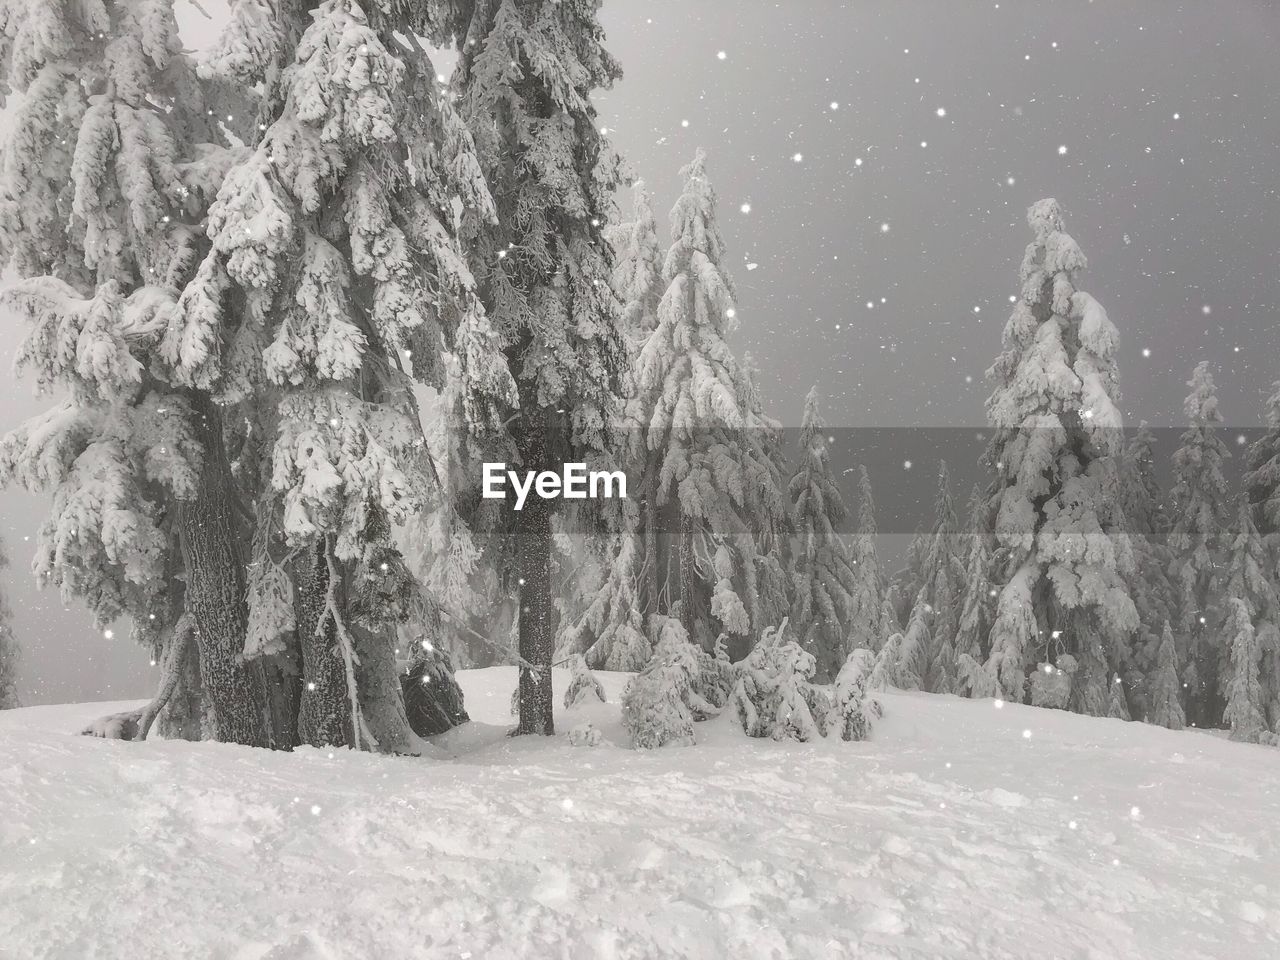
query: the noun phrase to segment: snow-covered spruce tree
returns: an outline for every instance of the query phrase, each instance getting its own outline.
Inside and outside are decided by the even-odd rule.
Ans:
[[[214,737],[264,747],[269,741],[261,673],[239,660],[244,638],[240,503],[223,454],[224,415],[204,389],[177,384],[154,356],[160,333],[205,249],[205,211],[252,124],[243,90],[200,79],[179,40],[171,0],[144,3],[6,4],[0,7],[0,63],[7,87],[23,95],[11,118],[0,191],[0,256],[19,279],[3,297],[33,328],[17,352],[17,367],[34,371],[40,390],[65,393],[58,405],[9,434],[0,445],[0,478],[52,493],[52,515],[41,527],[34,566],[40,583],[56,583],[67,600],[82,599],[102,625],[128,615],[136,633],[164,661],[185,610],[195,617],[200,682],[211,702]]]
[[[1248,457],[1248,470],[1244,479],[1245,491],[1252,508],[1254,522],[1263,539],[1268,563],[1265,570],[1275,592],[1280,598],[1280,381],[1277,381],[1268,400],[1265,418],[1267,426],[1262,436],[1250,446]],[[1265,636],[1260,638],[1262,653],[1260,679],[1269,727],[1273,732],[1280,733],[1280,642],[1274,642]],[[1273,625],[1280,624],[1280,608],[1272,607],[1261,612],[1262,616]]]
[[[616,61],[604,50],[596,3],[547,0],[487,0],[458,6],[460,54],[454,84],[497,207],[496,223],[473,221],[468,254],[482,300],[495,325],[519,390],[518,408],[505,420],[510,442],[523,470],[545,470],[562,461],[596,462],[618,448],[616,433],[620,379],[628,355],[612,287],[612,252],[601,231],[613,217],[613,196],[620,183],[620,161],[603,134],[591,98],[595,90],[609,87],[621,73]],[[552,504],[538,497],[507,517],[519,587],[520,733],[553,733],[551,665],[555,626],[551,592]]]
[[[586,662],[594,668],[612,671],[634,672],[643,668],[653,653],[644,629],[644,622],[638,584],[641,539],[636,529],[638,512],[629,500],[623,508],[624,517],[622,529],[612,539],[611,562],[601,589],[596,591],[575,630],[590,639],[586,650]]]
[[[989,580],[991,569],[991,537],[983,497],[975,485],[970,501],[968,514],[967,551],[962,563],[964,574],[963,587],[958,596],[955,647],[957,670],[956,692],[978,697],[975,689],[989,689],[989,678],[985,677],[986,644],[993,619],[997,592]]]
[[[845,646],[856,616],[853,594],[857,577],[839,528],[848,517],[840,492],[831,473],[824,422],[819,411],[819,395],[815,386],[806,398],[800,438],[799,461],[789,485],[794,531],[794,557],[792,622],[802,647],[815,658],[815,677],[819,683],[831,681],[846,657]]]
[[[1150,678],[1147,696],[1147,713],[1141,718],[1147,722],[1180,731],[1185,725],[1185,716],[1182,704],[1182,691],[1178,668],[1176,647],[1170,622],[1165,621],[1155,661],[1155,668]]]
[[[831,699],[826,687],[815,686],[812,682],[815,667],[814,658],[794,641],[786,638],[788,622],[784,619],[778,628],[766,628],[748,656],[734,666],[735,683],[727,705],[736,715],[746,734],[751,737],[767,737],[777,740],[789,739],[806,742],[825,735],[827,719],[831,712]]]
[[[852,651],[836,678],[833,687],[831,712],[827,723],[828,731],[837,731],[843,741],[859,741],[869,739],[875,722],[883,715],[875,690],[871,687],[876,659],[874,653],[864,647]]]
[[[1258,742],[1267,731],[1258,674],[1258,666],[1261,654],[1248,603],[1240,597],[1233,597],[1228,601],[1226,622],[1230,636],[1231,678],[1227,684],[1223,722],[1231,729],[1230,739],[1247,742]]]
[[[679,619],[655,615],[651,621],[659,635],[653,656],[642,672],[629,682],[622,697],[622,722],[634,747],[649,749],[671,744],[693,745],[693,722],[715,715],[717,709],[701,697],[694,683],[699,673],[698,653]]]
[[[608,236],[615,252],[615,264],[612,278],[614,289],[622,305],[622,322],[627,336],[637,351],[657,325],[657,313],[663,290],[662,281],[663,257],[659,242],[657,222],[643,180],[636,180],[632,188],[633,204],[632,219],[609,230]]]
[[[1082,666],[1073,697],[1076,707],[1105,714],[1110,673],[1122,669],[1138,619],[1124,579],[1131,557],[1120,534],[1123,522],[1115,497],[1121,422],[1116,403],[1119,382],[1114,358],[1119,336],[1102,307],[1076,284],[1087,262],[1074,240],[1066,233],[1058,203],[1050,199],[1033,204],[1026,218],[1036,237],[1027,248],[1021,270],[1022,292],[1003,333],[1003,351],[987,374],[996,386],[987,403],[988,421],[995,431],[986,458],[997,476],[989,499],[998,547],[991,576],[1000,592],[990,638],[987,671],[1006,699],[1023,702],[1027,676],[1036,663],[1072,653]]]
[[[1222,595],[1222,577],[1227,545],[1227,505],[1223,463],[1230,455],[1217,430],[1222,421],[1213,380],[1207,361],[1197,365],[1187,386],[1192,387],[1183,407],[1190,423],[1173,458],[1174,484],[1171,495],[1174,518],[1168,541],[1172,557],[1170,576],[1180,599],[1176,635],[1188,723],[1193,726],[1217,726],[1224,706],[1219,687],[1219,650],[1214,638],[1227,613],[1221,604],[1228,598]]]
[[[1139,630],[1133,653],[1133,667],[1126,677],[1137,717],[1149,712],[1148,700],[1161,641],[1161,626],[1177,618],[1177,600],[1169,576],[1171,558],[1167,543],[1169,524],[1164,494],[1155,476],[1154,434],[1144,421],[1127,445],[1123,461],[1120,493],[1134,562],[1127,578],[1132,598],[1139,617]]]
[[[922,586],[918,592],[906,626],[900,635],[901,639],[891,661],[893,668],[890,679],[894,686],[906,690],[922,689],[926,673],[929,668],[929,653],[933,649],[930,623],[936,611],[928,601],[927,588]]]
[[[849,559],[854,569],[854,577],[851,589],[851,609],[849,630],[844,651],[847,657],[855,649],[878,651],[884,640],[881,618],[885,589],[876,546],[877,533],[874,502],[869,474],[865,466],[860,466],[860,499],[857,531],[853,538]]]
[[[467,423],[479,432],[490,427],[515,394],[456,237],[464,218],[492,221],[494,210],[464,125],[435,87],[435,72],[415,36],[440,34],[439,5],[361,7],[352,0],[325,0],[309,11],[291,10],[264,35],[254,16],[235,17],[204,68],[212,75],[264,90],[255,146],[229,170],[209,217],[213,248],[187,285],[160,348],[176,377],[196,388],[216,389],[227,402],[251,396],[265,409],[241,460],[263,478],[250,583],[250,656],[285,656],[296,636],[304,686],[296,710],[301,742],[411,752],[415,749],[395,664],[396,624],[428,617],[428,601],[393,540],[393,528],[415,510],[430,509],[437,494],[412,389],[413,380],[443,387],[442,351],[448,347],[460,360]]]
[[[571,661],[572,679],[563,699],[566,708],[585,703],[606,702],[606,698],[602,685],[589,668],[585,659],[580,655],[575,655]]]
[[[1272,559],[1253,520],[1253,514],[1247,497],[1241,497],[1236,527],[1227,558],[1227,567],[1221,582],[1223,597],[1243,602],[1249,617],[1257,650],[1257,665],[1260,705],[1266,719],[1280,711],[1275,681],[1277,655],[1280,650],[1280,627],[1274,619],[1280,607],[1280,596],[1270,568]],[[1232,645],[1238,631],[1233,612],[1228,609],[1220,629],[1218,671],[1222,697],[1227,700],[1233,687],[1236,655]]]
[[[958,682],[956,641],[958,630],[957,594],[964,572],[959,551],[958,525],[947,466],[944,460],[940,465],[937,496],[935,502],[935,521],[922,569],[925,595],[933,612],[930,644],[926,654],[926,665],[923,677],[923,689],[938,693],[956,692]]]
[[[19,649],[11,624],[11,612],[7,604],[4,591],[0,588],[0,709],[10,709],[20,705],[17,688]],[[8,559],[5,553],[3,540],[0,540],[0,573],[8,567]]]
[[[664,527],[676,533],[662,538],[657,560],[657,613],[678,612],[692,639],[706,650],[721,632],[729,634],[732,646],[745,646],[745,637],[764,626],[763,616],[777,603],[778,568],[762,556],[775,519],[784,509],[775,466],[767,447],[766,424],[752,399],[739,392],[753,387],[750,377],[745,378],[724,339],[737,326],[732,284],[721,266],[725,248],[716,224],[716,196],[706,175],[702,151],[682,170],[684,189],[672,212],[671,245],[664,266],[665,291],[658,312],[659,323],[638,354],[636,386],[649,457],[646,484],[664,513]],[[770,590],[760,590],[761,569],[769,575]]]

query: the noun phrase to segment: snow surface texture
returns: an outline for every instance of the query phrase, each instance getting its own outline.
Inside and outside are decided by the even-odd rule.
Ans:
[[[599,673],[610,700],[557,713],[558,737],[505,738],[515,669],[502,667],[459,674],[474,722],[436,739],[436,757],[412,760],[304,748],[291,755],[211,743],[107,741],[74,735],[91,720],[129,704],[39,707],[0,713],[0,958],[209,958],[220,960],[309,960],[313,958],[809,958],[1275,958],[1280,952],[1280,751],[1202,733],[926,694],[888,694],[885,717],[869,742],[778,743],[746,739],[727,717],[696,726],[698,746],[648,752],[625,749],[617,704],[627,676]],[[567,732],[589,722],[602,734],[600,746],[572,745]]]

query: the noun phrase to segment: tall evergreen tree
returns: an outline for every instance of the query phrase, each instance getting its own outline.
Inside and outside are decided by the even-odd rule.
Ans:
[[[945,461],[940,464],[937,496],[935,502],[935,519],[928,550],[923,563],[923,587],[933,612],[930,648],[927,655],[927,666],[924,676],[924,688],[932,692],[953,693],[957,683],[957,649],[956,644],[958,628],[957,590],[963,576],[962,559],[958,555],[958,523],[951,491],[949,473]]]
[[[1121,668],[1138,618],[1123,577],[1131,559],[1120,533],[1122,520],[1115,498],[1121,419],[1118,409],[1117,331],[1098,302],[1076,285],[1087,260],[1064,227],[1060,205],[1048,198],[1031,206],[1027,218],[1036,238],[1028,245],[1021,269],[1022,293],[1004,330],[1004,349],[987,375],[996,385],[986,407],[994,435],[986,457],[997,475],[990,502],[998,545],[993,577],[1000,591],[986,667],[1006,698],[1021,703],[1029,670],[1037,663],[1070,653],[1081,666],[1073,699],[1077,707],[1105,714],[1110,673]]]
[[[14,708],[20,705],[17,688],[19,649],[10,621],[11,613],[4,595],[4,591],[0,589],[0,709]],[[8,565],[8,559],[5,553],[3,540],[0,540],[0,572],[4,571]]]
[[[1175,730],[1183,729],[1185,725],[1185,716],[1182,704],[1182,687],[1179,674],[1175,642],[1170,624],[1166,621],[1164,625],[1147,696],[1147,713],[1141,718],[1148,722]]]
[[[275,21],[276,41],[267,44],[254,17],[234,17],[205,69],[225,81],[252,84],[262,91],[254,146],[230,168],[208,219],[213,247],[184,291],[163,335],[161,353],[181,383],[217,391],[222,403],[253,399],[257,413],[238,458],[242,469],[261,478],[249,582],[249,657],[295,657],[301,665],[296,734],[300,742],[410,752],[415,749],[394,661],[398,624],[432,619],[433,601],[410,572],[393,538],[393,528],[438,497],[412,388],[414,381],[444,387],[443,350],[455,352],[464,374],[463,406],[478,431],[492,424],[515,395],[457,237],[465,216],[492,222],[494,211],[465,125],[435,89],[435,70],[414,37],[439,34],[438,5],[364,9],[352,0],[325,0],[309,10],[292,9]]]
[[[1268,401],[1265,417],[1266,429],[1261,437],[1251,445],[1248,456],[1248,470],[1244,479],[1245,490],[1253,511],[1253,519],[1263,539],[1266,552],[1265,573],[1273,587],[1275,595],[1280,596],[1280,381],[1276,381]],[[1258,638],[1262,653],[1260,678],[1269,726],[1272,731],[1280,733],[1280,639],[1269,633]],[[1272,625],[1280,625],[1280,608],[1273,607],[1262,613]]]
[[[622,322],[628,338],[638,349],[657,326],[657,314],[663,291],[662,280],[663,259],[659,241],[657,221],[643,180],[637,180],[632,187],[633,204],[632,219],[609,231],[609,238],[614,248],[616,258],[613,276],[614,289],[622,305]]]
[[[857,576],[839,529],[848,517],[840,492],[831,473],[824,422],[819,409],[819,395],[815,386],[806,398],[800,438],[800,459],[789,486],[796,543],[793,601],[791,622],[803,648],[815,658],[815,680],[821,684],[832,680],[844,664],[847,639],[852,630],[855,613],[854,592]]]
[[[646,483],[665,512],[664,526],[677,532],[674,538],[665,538],[658,556],[657,612],[664,615],[677,609],[690,637],[706,649],[720,632],[742,639],[768,625],[761,605],[759,545],[772,516],[783,509],[775,467],[763,444],[763,423],[749,396],[744,399],[739,390],[751,387],[724,340],[737,324],[732,285],[721,265],[725,249],[716,224],[716,197],[705,171],[705,158],[701,151],[682,171],[685,187],[672,212],[672,243],[664,267],[665,292],[659,308],[659,324],[640,351],[636,381],[647,446],[651,452]]]
[[[858,524],[850,552],[854,575],[851,591],[851,611],[848,637],[844,652],[846,659],[854,650],[867,649],[875,652],[879,650],[885,637],[881,620],[881,614],[885,598],[885,588],[877,551],[877,532],[872,484],[865,465],[860,467],[859,482],[860,495]]]
[[[38,578],[87,603],[101,626],[128,615],[139,638],[161,654],[182,635],[177,625],[188,610],[195,619],[201,683],[210,697],[216,738],[256,746],[270,742],[261,672],[240,660],[245,640],[238,499],[223,451],[228,412],[216,405],[204,385],[178,383],[155,355],[162,334],[209,243],[204,235],[209,204],[252,129],[253,104],[243,89],[202,79],[180,43],[171,0],[146,3],[6,4],[0,14],[0,32],[17,40],[0,43],[0,66],[8,87],[24,95],[12,118],[0,181],[0,257],[19,279],[3,297],[33,328],[17,351],[17,366],[34,372],[40,390],[65,392],[58,404],[11,433],[0,444],[0,478],[52,493],[52,515],[40,528],[35,566]]]
[[[963,579],[957,605],[955,651],[957,666],[957,691],[974,696],[974,679],[980,689],[985,681],[980,677],[987,654],[986,645],[993,618],[997,593],[990,580],[991,564],[991,537],[983,496],[975,484],[970,498],[966,533],[967,549],[962,561]]]
[[[1276,657],[1280,647],[1280,627],[1275,618],[1280,608],[1280,597],[1269,567],[1271,559],[1254,520],[1248,497],[1241,498],[1236,529],[1232,540],[1222,583],[1222,595],[1232,602],[1241,601],[1248,614],[1256,650],[1255,658],[1258,675],[1258,704],[1266,720],[1277,715]],[[1218,664],[1220,692],[1225,701],[1229,699],[1233,684],[1237,656],[1232,646],[1240,626],[1234,622],[1235,612],[1228,609],[1220,627]]]
[[[469,258],[479,294],[496,328],[519,393],[518,404],[505,420],[507,441],[523,469],[541,471],[563,461],[593,462],[620,447],[615,434],[620,378],[628,356],[612,288],[612,252],[601,231],[613,217],[613,196],[621,181],[619,160],[603,134],[590,96],[619,78],[621,68],[604,49],[596,3],[547,0],[487,0],[455,6],[461,51],[454,82],[498,211],[496,221],[471,218]],[[553,733],[551,666],[555,629],[551,591],[552,505],[538,497],[508,516],[508,541],[519,587],[520,733]]]
[[[1221,595],[1228,519],[1223,463],[1230,455],[1217,431],[1222,421],[1213,380],[1207,361],[1197,365],[1187,386],[1192,387],[1183,407],[1190,423],[1173,458],[1174,482],[1172,493],[1174,520],[1168,543],[1173,557],[1170,575],[1180,598],[1176,636],[1184,689],[1188,723],[1194,726],[1217,726],[1224,706],[1219,689],[1219,650],[1214,637],[1227,612],[1220,606],[1227,598]]]
[[[1240,597],[1232,597],[1227,603],[1227,621],[1232,671],[1230,679],[1226,686],[1225,706],[1223,720],[1231,732],[1231,739],[1247,742],[1258,742],[1266,732],[1266,723],[1262,705],[1262,693],[1258,678],[1260,650],[1247,602]]]

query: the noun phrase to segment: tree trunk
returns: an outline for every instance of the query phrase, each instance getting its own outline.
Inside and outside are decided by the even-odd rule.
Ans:
[[[696,594],[693,528],[693,521],[682,515],[679,527],[679,573],[680,595],[680,619],[691,641],[697,643],[698,639],[695,633],[695,598]]]
[[[295,643],[291,643],[284,654],[261,661],[267,687],[273,742],[276,749],[291,750],[300,743],[298,736],[298,726],[302,687],[302,665],[300,652]]]
[[[299,743],[315,746],[348,746],[354,742],[350,701],[344,664],[338,650],[335,625],[325,611],[329,585],[328,546],[325,538],[320,538],[298,564],[295,614],[303,668],[301,698],[298,712],[297,731]]]
[[[551,674],[554,640],[554,623],[550,582],[550,571],[552,542],[549,507],[545,501],[535,496],[530,498],[521,512],[517,535],[517,569],[521,582],[519,592],[518,653],[528,666],[521,666],[519,680],[519,721],[516,734],[554,734]]]
[[[206,396],[193,394],[194,428],[204,450],[204,463],[196,499],[181,505],[181,535],[186,571],[185,606],[195,619],[201,681],[206,695],[211,699],[216,740],[265,747],[270,745],[261,672],[242,659],[247,619],[244,574],[232,518],[231,479],[223,445],[220,416]]]
[[[395,626],[374,630],[354,624],[350,627],[359,661],[356,669],[361,710],[379,752],[403,755],[417,755],[421,752],[408,720],[395,654]]]

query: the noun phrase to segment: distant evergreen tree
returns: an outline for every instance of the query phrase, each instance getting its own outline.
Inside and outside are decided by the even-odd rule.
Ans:
[[[1254,521],[1262,537],[1266,553],[1265,571],[1275,595],[1280,596],[1280,381],[1276,381],[1267,403],[1265,433],[1251,445],[1248,456],[1248,470],[1244,479],[1246,494],[1252,508]],[[1260,681],[1269,728],[1280,735],[1280,641],[1272,631],[1259,635],[1261,652]],[[1272,625],[1280,624],[1280,608],[1273,606],[1260,612],[1264,619]]]
[[[894,668],[891,674],[891,682],[900,689],[909,690],[922,689],[925,674],[928,668],[928,658],[931,647],[931,633],[930,626],[932,608],[929,604],[925,586],[918,593],[907,624],[901,634],[893,664]]]
[[[932,610],[931,644],[926,655],[927,664],[924,675],[924,690],[940,693],[955,693],[958,679],[956,642],[958,631],[957,593],[964,574],[962,559],[957,552],[959,547],[958,524],[947,466],[944,460],[940,465],[937,496],[935,502],[935,521],[922,569],[925,595]]]
[[[789,486],[794,528],[794,597],[791,620],[802,647],[815,658],[815,677],[819,683],[832,680],[845,659],[845,648],[857,612],[854,600],[858,572],[852,564],[839,528],[848,517],[840,492],[831,473],[825,425],[821,417],[817,387],[812,388],[806,399],[800,438],[800,458]]]
[[[19,648],[11,626],[11,612],[6,601],[3,589],[0,589],[0,709],[8,709],[20,706],[17,689]],[[8,559],[5,553],[4,542],[0,539],[0,574],[8,567]]]
[[[1258,666],[1261,653],[1247,602],[1240,597],[1232,597],[1228,602],[1228,620],[1232,669],[1232,675],[1227,685],[1226,704],[1223,719],[1231,732],[1231,739],[1247,742],[1258,742],[1267,731],[1262,702],[1262,693],[1258,678]]]
[[[1148,694],[1148,713],[1142,718],[1148,722],[1176,730],[1184,729],[1185,717],[1181,701],[1183,693],[1179,676],[1176,648],[1171,625],[1165,622],[1155,662],[1155,670],[1149,681],[1150,687]]]
[[[1192,387],[1183,407],[1190,423],[1173,458],[1174,480],[1172,496],[1174,520],[1168,540],[1173,557],[1170,575],[1180,598],[1176,636],[1188,722],[1194,726],[1217,726],[1224,706],[1219,685],[1218,626],[1228,615],[1221,605],[1229,598],[1222,595],[1228,519],[1223,462],[1231,456],[1217,431],[1222,421],[1213,380],[1207,361],[1197,365],[1187,386]]]
[[[643,180],[637,180],[632,187],[633,204],[632,219],[609,230],[609,238],[615,250],[615,265],[613,273],[613,286],[622,305],[622,321],[627,335],[637,349],[658,325],[657,316],[663,290],[662,280],[663,258],[658,237],[657,222],[651,207],[651,201]]]
[[[853,538],[850,561],[853,565],[854,573],[850,599],[852,604],[848,637],[843,651],[846,659],[855,649],[879,650],[885,638],[882,625],[882,612],[885,596],[885,587],[877,552],[877,531],[873,495],[869,473],[864,465],[859,470],[860,501],[857,531]]]
[[[1250,502],[1245,496],[1240,503],[1236,530],[1229,550],[1225,575],[1222,579],[1223,596],[1243,603],[1249,616],[1256,644],[1260,705],[1265,717],[1274,716],[1277,709],[1275,682],[1275,659],[1280,646],[1280,627],[1274,618],[1280,607],[1280,599],[1270,566],[1272,558],[1254,522]],[[1232,645],[1238,630],[1233,611],[1228,610],[1220,628],[1218,670],[1222,697],[1226,700],[1232,687],[1236,656]]]
[[[1087,260],[1065,228],[1058,203],[1050,199],[1033,204],[1026,218],[1035,235],[1021,266],[1022,291],[1003,333],[1004,349],[988,373],[996,386],[987,403],[988,420],[995,432],[986,457],[997,478],[989,500],[998,546],[992,576],[999,593],[986,670],[1008,700],[1023,702],[1028,674],[1036,665],[1070,653],[1080,664],[1073,695],[1074,709],[1106,713],[1109,676],[1124,668],[1130,641],[1139,621],[1124,578],[1131,564],[1116,492],[1121,427],[1116,360],[1118,332],[1096,300],[1077,286]]]
[[[991,552],[991,537],[980,492],[975,485],[970,501],[967,535],[968,549],[963,561],[963,586],[958,598],[957,630],[955,644],[957,671],[956,691],[975,697],[974,686],[986,690],[986,682],[980,677],[987,654],[985,646],[993,619],[997,592],[989,579],[992,561]]]
[[[843,741],[859,741],[869,739],[874,725],[881,715],[881,707],[871,686],[875,663],[875,655],[868,649],[860,648],[852,651],[836,678],[833,687],[833,703],[831,717],[828,721],[828,730],[837,732]]]

